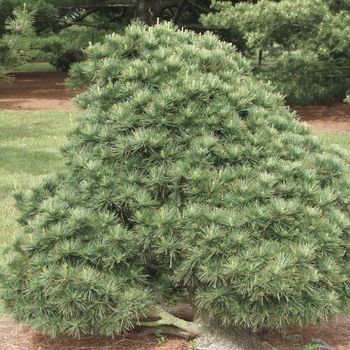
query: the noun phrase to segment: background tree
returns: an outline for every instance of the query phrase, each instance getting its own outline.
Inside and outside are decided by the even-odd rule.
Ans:
[[[83,61],[86,59],[82,49],[86,47],[91,43],[95,43],[103,40],[103,38],[106,34],[106,31],[101,29],[93,29],[83,26],[78,26],[75,25],[62,29],[57,35],[50,31],[42,32],[40,40],[37,44],[36,48],[41,51],[40,58],[47,61],[59,70],[68,71],[74,63]]]
[[[1,1],[0,4],[0,36],[2,36],[5,32],[5,21],[6,21],[8,17],[12,16],[13,10],[13,9],[23,5],[23,0],[22,2],[18,2],[15,0],[8,0],[6,1]]]
[[[216,26],[240,32],[246,41],[247,47],[256,52],[263,52],[266,59],[267,65],[257,71],[261,73],[258,77],[271,81],[277,85],[277,90],[286,95],[287,102],[306,104],[314,102],[329,102],[336,98],[344,98],[346,92],[350,87],[350,39],[348,29],[350,25],[350,5],[348,1],[303,0],[287,0],[277,1],[261,0],[256,3],[242,2],[233,5],[228,2],[213,2],[212,8],[215,12],[202,17],[201,21],[204,26]]]
[[[120,32],[134,18],[141,18],[145,23],[154,24],[157,18],[172,21],[180,27],[203,32],[207,30],[213,31],[226,41],[231,42],[247,57],[257,62],[254,72],[258,78],[273,82],[278,90],[285,95],[289,104],[307,104],[315,102],[331,102],[336,98],[344,99],[346,92],[350,88],[349,69],[349,35],[347,31],[349,24],[349,3],[345,0],[270,1],[272,0],[250,1],[213,2],[211,9],[209,0],[138,0],[105,0],[97,2],[92,0],[43,0],[39,1],[27,0],[28,9],[36,9],[35,27],[40,38],[37,49],[43,53],[42,58],[49,58],[55,66],[67,70],[74,62],[85,59],[80,50],[86,47],[88,41],[95,42],[100,41],[102,33]],[[81,83],[88,81],[81,74],[85,67],[74,66],[70,87],[81,87]],[[0,23],[13,8],[19,4],[18,0],[7,0],[0,3]],[[77,38],[81,38],[81,44],[72,46],[77,42]],[[258,62],[255,58],[259,52]]]
[[[89,41],[94,42],[101,39],[101,33],[110,32],[120,32],[134,18],[139,18],[149,24],[155,23],[158,18],[172,21],[180,26],[197,30],[203,30],[202,26],[198,21],[200,14],[209,12],[210,0],[196,0],[192,1],[186,0],[113,0],[105,0],[97,2],[93,0],[66,0],[62,1],[54,0],[27,0],[28,9],[35,9],[36,13],[35,20],[35,25],[38,36],[37,45],[38,52],[44,53],[40,58],[45,59],[50,58],[50,62],[57,68],[66,70],[75,62],[83,60],[81,49],[87,46]],[[18,0],[7,0],[0,3],[0,22],[5,13],[10,14],[10,9],[17,5]],[[75,46],[79,37],[80,43]]]
[[[5,27],[5,32],[0,39],[0,81],[10,81],[11,79],[6,73],[13,68],[23,64],[33,57],[34,53],[31,49],[31,45],[34,35],[35,35],[33,27],[33,13],[28,12],[24,4],[24,7],[13,10],[13,17],[6,18]]]
[[[283,97],[272,92],[272,86],[256,82],[247,61],[229,44],[220,41],[211,34],[198,35],[193,32],[177,30],[169,23],[148,27],[139,22],[127,27],[124,35],[108,35],[104,42],[89,47],[89,66],[95,73],[94,85],[76,101],[86,110],[70,133],[69,143],[62,149],[67,162],[63,172],[45,180],[26,194],[20,192],[16,195],[23,231],[6,252],[1,270],[2,297],[7,308],[16,317],[53,336],[63,333],[76,336],[83,334],[114,335],[137,325],[156,326],[170,324],[196,334],[208,333],[208,318],[222,328],[243,327],[246,342],[248,330],[284,328],[291,325],[322,321],[340,312],[348,312],[350,307],[350,211],[349,154],[314,137],[307,124],[299,123],[284,105]],[[162,307],[165,302],[176,297],[191,304],[196,315],[194,322],[185,322],[168,314]],[[148,316],[157,317],[158,321],[149,321]]]

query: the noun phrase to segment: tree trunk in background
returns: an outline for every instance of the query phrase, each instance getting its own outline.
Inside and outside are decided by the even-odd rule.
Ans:
[[[135,18],[137,18],[149,25],[152,25],[156,23],[157,19],[161,17],[166,9],[171,8],[175,9],[175,13],[173,17],[174,22],[176,22],[180,16],[182,8],[187,0],[162,0],[164,1],[156,0],[139,0],[136,7]]]
[[[263,50],[261,49],[259,49],[258,54],[258,66],[260,67],[262,65],[263,55]]]
[[[151,0],[138,0],[138,3],[136,7],[135,18],[139,19],[149,25],[155,24],[156,18],[154,18],[154,17],[152,9],[153,9],[156,2],[157,1]]]

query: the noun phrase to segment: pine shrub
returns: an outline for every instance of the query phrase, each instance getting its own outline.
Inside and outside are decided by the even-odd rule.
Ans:
[[[77,102],[86,110],[69,134],[69,143],[62,148],[67,163],[62,173],[44,180],[28,193],[17,192],[16,197],[23,229],[6,253],[2,268],[2,296],[7,307],[16,317],[52,336],[64,333],[75,336],[83,334],[114,335],[130,328],[164,302],[179,294],[195,307],[197,317],[204,313],[223,326],[236,325],[251,329],[270,329],[322,321],[336,313],[349,311],[350,284],[349,155],[342,150],[326,144],[284,106],[283,99],[268,85],[254,81],[249,63],[235,51],[233,46],[208,33],[202,35],[176,29],[172,24],[164,23],[152,27],[136,22],[126,28],[124,35],[108,34],[103,43],[88,47],[90,73],[94,72],[95,80],[90,89],[78,97]]]

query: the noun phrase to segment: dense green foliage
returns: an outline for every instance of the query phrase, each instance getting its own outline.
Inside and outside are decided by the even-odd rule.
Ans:
[[[91,43],[95,43],[102,40],[106,33],[106,31],[82,27],[74,25],[63,29],[57,34],[51,32],[47,33],[42,33],[41,40],[37,43],[37,47],[42,53],[41,58],[47,61],[59,70],[68,71],[71,66],[75,63],[85,60],[85,57],[82,48],[87,47]]]
[[[21,65],[28,61],[35,54],[31,49],[31,43],[34,37],[33,20],[33,13],[28,12],[25,6],[24,7],[13,10],[12,16],[7,18],[5,22],[5,28],[6,32],[0,38],[0,81],[10,81],[10,79],[5,73],[13,68]]]
[[[169,23],[148,27],[138,22],[126,28],[125,35],[108,35],[103,43],[89,47],[89,68],[95,72],[94,85],[76,101],[86,110],[70,133],[69,143],[63,148],[66,166],[63,172],[47,179],[26,194],[19,192],[16,196],[23,230],[6,253],[1,271],[4,303],[15,316],[53,336],[62,333],[78,336],[84,333],[102,335],[118,333],[135,325],[143,315],[161,315],[157,306],[174,295],[180,294],[196,307],[197,316],[205,313],[224,326],[231,324],[255,329],[274,328],[320,321],[335,314],[349,311],[350,284],[349,155],[343,150],[323,143],[284,106],[283,98],[269,86],[255,81],[249,65],[233,47],[210,34],[198,35],[192,32],[177,30]]]
[[[238,32],[245,38],[247,47],[254,51],[261,50],[271,64],[264,67],[261,72],[260,78],[271,81],[277,86],[277,90],[287,96],[287,102],[292,103],[306,104],[314,102],[330,102],[336,97],[344,98],[346,92],[350,87],[350,38],[348,29],[350,25],[350,3],[346,0],[283,0],[279,1],[261,0],[256,3],[248,2],[240,2],[234,5],[228,2],[214,1],[212,7],[214,12],[202,18],[201,22],[206,26],[215,26]]]

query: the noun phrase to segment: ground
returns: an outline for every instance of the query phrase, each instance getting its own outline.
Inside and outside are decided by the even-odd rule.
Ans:
[[[0,85],[0,109],[23,110],[43,110],[47,109],[68,110],[76,109],[76,108],[71,100],[77,93],[68,91],[65,87],[64,80],[67,76],[67,73],[58,71],[41,71],[37,72],[22,72],[16,73],[14,83],[10,85],[6,84]]]
[[[20,324],[15,324],[10,315],[0,315],[0,350],[92,350],[187,350],[192,348],[189,341],[171,336],[167,336],[165,340],[153,335],[143,333],[138,329],[117,338],[97,339],[91,337],[75,340],[67,338],[52,340]],[[70,92],[65,89],[64,80],[66,73],[53,71],[47,72],[26,72],[16,73],[13,85],[0,85],[0,109],[23,110],[39,110],[48,109],[71,110],[77,109],[72,99],[78,92]],[[269,350],[274,347],[280,350],[305,350],[305,345],[312,343],[313,339],[322,339],[330,346],[324,350],[350,350],[350,315],[346,316],[340,316],[322,326],[313,326],[291,329],[285,332],[270,332],[258,335],[263,350]],[[331,106],[291,107],[297,111],[300,118],[310,124],[314,130],[324,132],[350,132],[350,105],[338,102]]]
[[[0,85],[0,109],[23,110],[40,110],[47,109],[70,110],[77,109],[72,100],[70,99],[76,96],[77,92],[70,92],[65,89],[64,79],[68,74],[64,72],[54,71],[42,71],[38,72],[21,72],[15,74],[15,82],[11,85]],[[308,122],[316,131],[329,132],[350,132],[350,104],[346,104],[341,102],[337,102],[331,106],[317,106],[301,107],[293,106],[297,111],[302,120]]]

